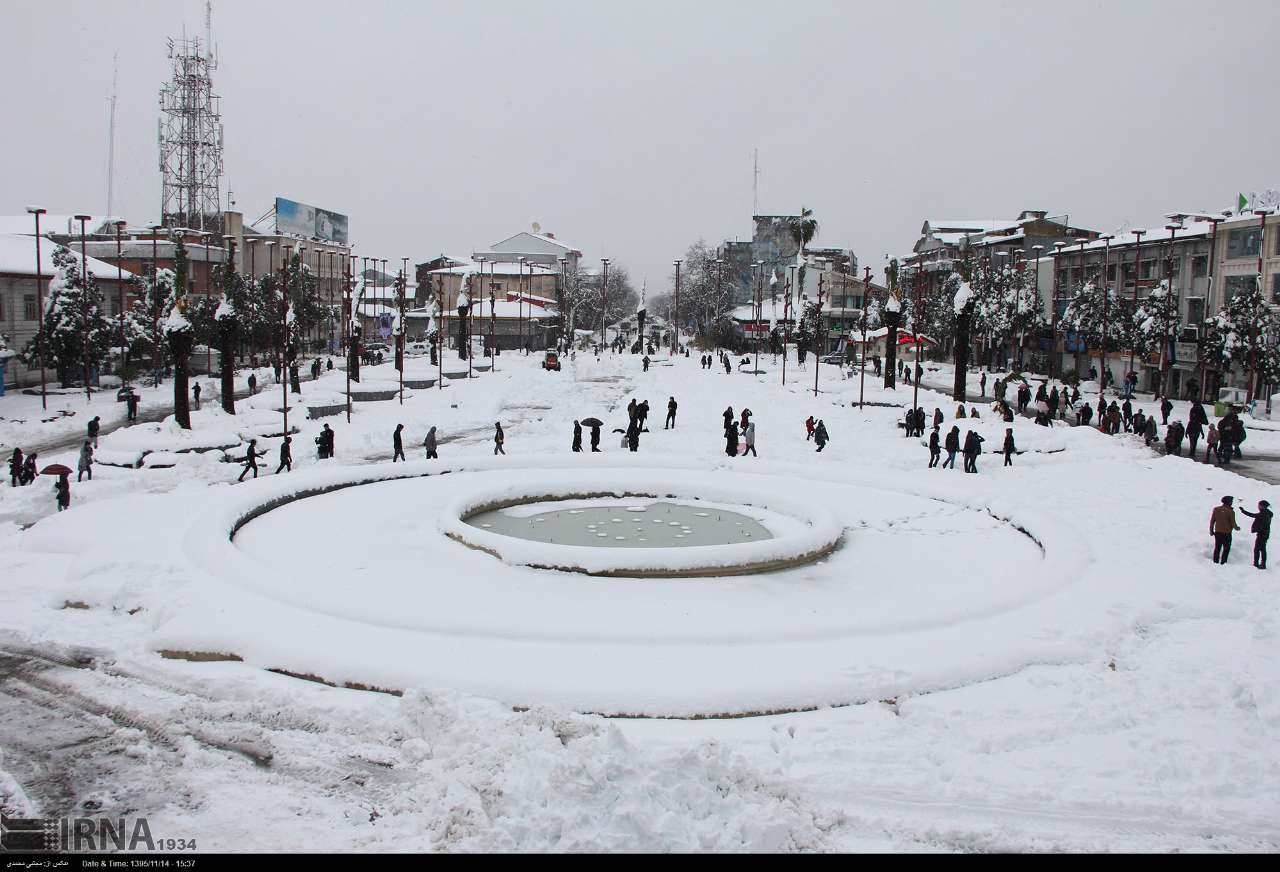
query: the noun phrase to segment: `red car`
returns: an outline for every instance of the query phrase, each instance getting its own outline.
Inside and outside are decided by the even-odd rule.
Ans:
[[[550,370],[561,371],[561,366],[557,351],[549,350],[545,352],[543,364],[542,365],[545,370]]]

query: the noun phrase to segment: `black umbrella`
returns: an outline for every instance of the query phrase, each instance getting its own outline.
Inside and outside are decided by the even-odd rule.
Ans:
[[[597,418],[592,417],[590,418],[581,419],[580,423],[585,426],[590,427],[596,427],[603,426],[603,422]]]

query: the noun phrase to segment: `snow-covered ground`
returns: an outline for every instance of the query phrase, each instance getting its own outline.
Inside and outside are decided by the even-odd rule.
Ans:
[[[102,438],[100,453],[163,459],[139,469],[99,465],[92,482],[72,483],[72,510],[55,515],[51,482],[0,492],[8,570],[0,594],[0,800],[8,809],[54,816],[85,807],[142,809],[165,836],[197,836],[201,850],[1277,850],[1280,846],[1280,617],[1272,574],[1249,567],[1250,536],[1239,533],[1229,566],[1209,562],[1208,513],[1224,493],[1248,509],[1277,489],[1211,466],[1153,455],[1136,437],[1017,420],[1014,467],[1002,468],[997,452],[1007,426],[990,415],[958,422],[987,439],[977,475],[928,467],[922,440],[902,438],[900,407],[852,407],[859,381],[825,365],[817,398],[812,373],[789,364],[787,386],[767,355],[759,377],[661,357],[643,374],[639,356],[578,356],[559,373],[542,371],[538,356],[502,355],[496,372],[406,393],[406,401],[357,403],[353,416],[305,420],[306,400],[341,390],[332,373],[291,404],[294,472],[274,477],[281,399],[278,388],[241,403],[234,419],[207,401],[187,434],[166,422],[123,428]],[[467,548],[446,536],[460,506],[497,493],[541,495],[566,488],[672,493],[779,512],[800,528],[831,518],[842,530],[838,550],[814,563],[770,573],[720,578],[609,578],[543,570]],[[721,412],[752,408],[760,458],[725,456]],[[267,451],[257,481],[235,484],[241,466],[221,461],[255,436]],[[631,397],[651,403],[638,454],[617,445]],[[570,454],[573,418],[605,420],[602,453]],[[337,459],[317,461],[312,440],[325,422],[336,431]],[[806,416],[824,419],[833,441],[819,454],[804,434]],[[884,391],[867,375],[868,402],[908,403],[912,390]],[[954,401],[922,389],[920,405],[952,420]],[[391,430],[403,422],[409,463],[391,465]],[[160,657],[160,650],[239,658],[210,663]],[[423,461],[422,439],[436,426],[441,459]],[[668,396],[679,400],[678,428],[662,430]],[[506,457],[493,456],[493,424],[506,430]],[[370,381],[394,381],[390,364],[365,370]],[[280,497],[317,493],[257,515]],[[327,686],[295,675],[400,694]]]

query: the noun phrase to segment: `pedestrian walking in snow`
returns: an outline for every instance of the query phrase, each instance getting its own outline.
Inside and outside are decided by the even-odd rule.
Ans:
[[[402,438],[403,424],[398,424],[393,433],[393,464],[399,460],[403,460],[407,462],[404,452]]]
[[[1213,554],[1213,560],[1215,564],[1226,565],[1231,548],[1233,532],[1239,529],[1232,506],[1234,499],[1230,496],[1224,496],[1221,500],[1221,504],[1213,509],[1210,520],[1209,531],[1215,542]]]
[[[505,440],[504,432],[499,421],[495,423],[494,448],[494,455],[501,454],[505,456],[505,451],[503,447]]]
[[[941,450],[940,430],[939,425],[935,424],[930,434],[928,445],[930,457],[928,468],[933,468],[937,466],[940,460]]]
[[[727,354],[723,359],[724,368],[727,374],[731,374],[732,370],[730,360]]]
[[[580,422],[574,419],[573,426],[573,434],[571,446],[571,450],[576,453],[582,452],[582,430]]]
[[[643,368],[643,372],[647,373],[650,365],[650,357],[646,354],[642,359]]]
[[[257,479],[258,471],[257,459],[259,455],[256,450],[256,440],[251,439],[248,444],[247,452],[243,460],[245,465],[237,481],[242,482],[247,474],[252,470],[254,479]]]
[[[664,429],[674,429],[676,423],[677,403],[673,397],[669,397],[668,410],[664,425]]]
[[[944,443],[944,447],[947,453],[947,460],[942,464],[943,468],[950,468],[954,469],[954,464],[956,456],[960,449],[960,432],[958,426],[953,426],[945,438]]]
[[[247,378],[247,384],[250,395],[256,394],[257,388],[257,383],[256,374],[251,372]]]
[[[739,426],[740,432],[744,432],[749,422],[752,413],[748,408],[744,408],[741,413]]]
[[[89,441],[92,443],[92,447],[96,449],[98,446],[98,440],[100,433],[100,417],[96,416],[87,424],[87,433]]]
[[[197,381],[192,388],[192,392],[195,410],[200,410],[200,406],[201,386]]]
[[[1145,446],[1149,447],[1154,443],[1157,437],[1157,427],[1154,415],[1147,418],[1145,422],[1144,439]]]
[[[127,421],[135,421],[137,417],[139,402],[139,398],[137,394],[130,391],[126,396]]]
[[[69,478],[68,474],[60,474],[55,484],[54,489],[57,509],[58,513],[70,507],[70,493]]]
[[[286,436],[281,444],[279,451],[279,464],[274,474],[280,474],[282,470],[287,470],[291,472],[291,464],[292,460],[291,453],[291,437]]]
[[[592,452],[601,452],[599,446],[601,435],[601,425],[598,423],[589,424],[591,430],[590,437],[590,446]]]
[[[981,451],[981,443],[985,440],[974,431],[970,430],[966,435],[963,452],[964,456],[964,460],[965,472],[977,474],[976,460]]]
[[[11,487],[15,487],[19,486],[22,476],[24,464],[24,458],[23,453],[19,447],[15,447],[10,459],[9,464],[11,483]]]
[[[758,457],[755,446],[756,428],[754,421],[750,421],[745,429],[744,433],[746,449],[743,456],[749,453],[753,456]]]
[[[1166,426],[1168,425],[1168,415],[1172,412],[1174,407],[1169,398],[1164,397],[1160,405],[1160,410],[1162,417],[1162,424]]]
[[[983,370],[980,375],[979,381],[980,387],[980,396],[985,398],[985,393],[987,381],[987,374],[985,370]]]
[[[1188,457],[1195,460],[1197,452],[1197,445],[1203,434],[1203,425],[1194,415],[1190,415],[1189,425],[1184,429],[1189,442]]]
[[[426,453],[426,459],[438,459],[437,450],[437,444],[436,427],[432,426],[429,430],[425,438],[423,443]]]
[[[944,416],[939,407],[935,407],[932,420],[935,427],[940,427],[944,420]]]
[[[639,431],[647,432],[645,426],[649,409],[649,405],[647,399],[637,405],[636,409],[637,415],[636,419]]]
[[[20,484],[24,486],[29,485],[33,483],[38,474],[37,467],[37,459],[38,455],[35,451],[26,456],[23,467]]]
[[[730,420],[725,428],[726,451],[727,456],[734,457],[738,454],[739,434],[737,422]]]
[[[1269,508],[1269,501],[1263,500],[1258,502],[1258,509],[1257,513],[1241,508],[1242,514],[1254,519],[1250,530],[1255,534],[1255,539],[1253,555],[1253,564],[1256,569],[1266,570],[1267,546],[1273,514]]]
[[[829,436],[824,422],[819,420],[815,429],[815,441],[817,444],[817,452],[821,452],[829,440]]]
[[[1209,463],[1211,454],[1215,454],[1218,450],[1219,436],[1219,432],[1216,425],[1210,423],[1208,429],[1206,436],[1206,451],[1204,459],[1204,463]]]
[[[1123,430],[1130,433],[1132,426],[1133,410],[1131,401],[1126,399],[1122,405],[1121,410],[1123,422]]]
[[[810,415],[806,420],[805,424],[807,433],[806,437],[806,441],[808,441],[814,437],[816,425],[815,419]]]
[[[1016,447],[1012,428],[1006,428],[1006,432],[1003,443],[1004,467],[1012,466],[1012,455],[1016,452]]]
[[[726,434],[729,429],[730,425],[734,423],[734,413],[732,408],[730,405],[723,414],[724,428]]]
[[[78,460],[78,467],[77,482],[79,483],[86,473],[91,481],[92,479],[92,469],[94,452],[89,441],[87,439],[81,449]]]

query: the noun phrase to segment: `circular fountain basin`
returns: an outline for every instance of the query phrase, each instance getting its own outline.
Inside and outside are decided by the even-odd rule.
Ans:
[[[622,502],[611,500],[556,501],[522,504],[480,512],[463,519],[471,526],[497,534],[537,542],[583,547],[630,548],[673,548],[722,545],[773,539],[774,535],[758,518],[724,508],[683,501],[647,499]]]

